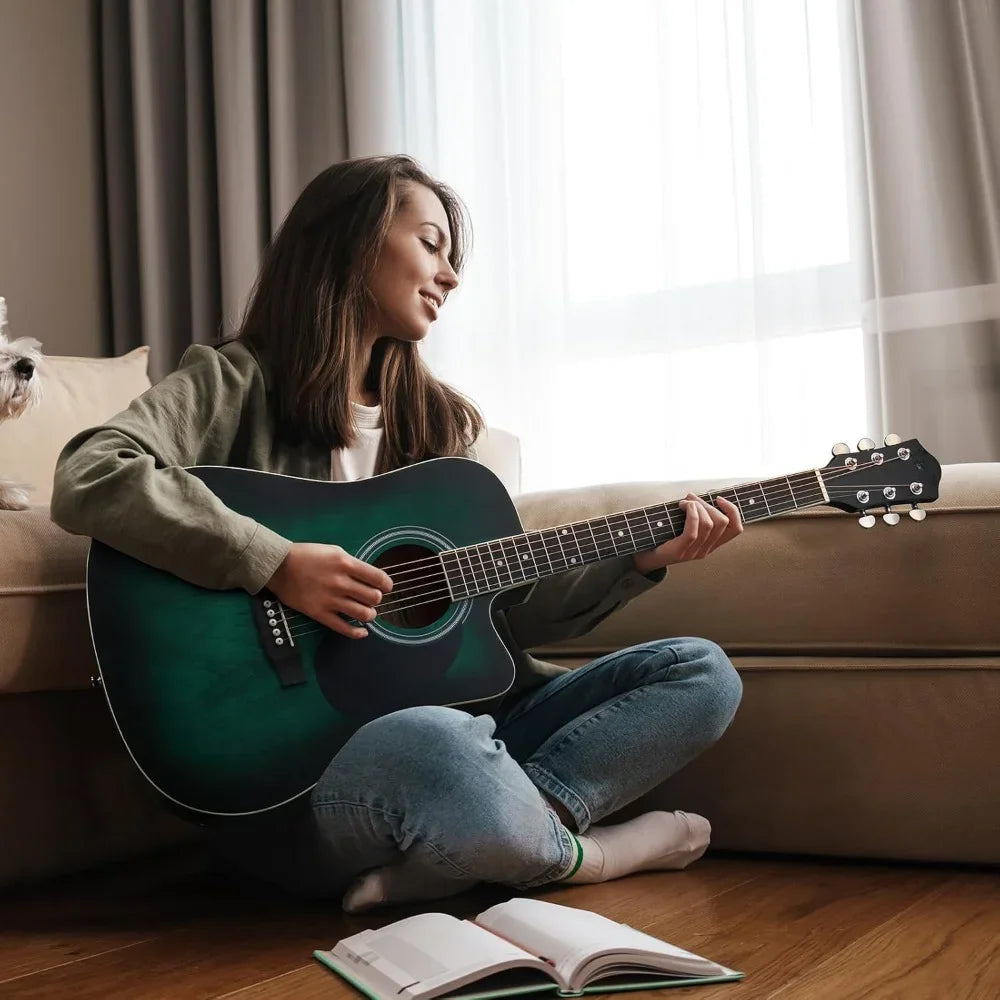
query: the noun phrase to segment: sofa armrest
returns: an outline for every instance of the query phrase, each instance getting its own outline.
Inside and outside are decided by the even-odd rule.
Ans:
[[[675,565],[664,583],[641,596],[586,635],[541,651],[552,656],[589,656],[666,636],[697,635],[716,641],[734,655],[794,654],[853,655],[1000,654],[1000,616],[996,615],[998,546],[1000,542],[1000,462],[944,466],[938,501],[927,506],[928,518],[919,524],[904,516],[899,525],[861,529],[854,517],[830,508],[812,508],[747,526],[745,533],[704,560]],[[680,498],[689,490],[700,494],[733,483],[729,481],[630,483],[522,495],[517,501],[526,530]]]

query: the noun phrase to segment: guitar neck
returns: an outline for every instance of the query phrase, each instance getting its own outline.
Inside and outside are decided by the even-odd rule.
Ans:
[[[488,541],[439,553],[441,562],[454,598],[461,599],[505,590],[578,568],[583,565],[650,550],[682,533],[686,515],[677,500]],[[763,481],[746,483],[701,495],[701,499],[711,504],[721,496],[738,507],[746,524],[829,502],[823,471],[816,469]]]

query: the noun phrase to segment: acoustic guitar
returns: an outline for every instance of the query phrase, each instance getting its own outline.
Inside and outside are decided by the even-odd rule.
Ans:
[[[205,820],[262,813],[308,794],[336,753],[360,726],[389,712],[417,705],[473,706],[507,692],[514,680],[514,661],[493,623],[501,609],[526,598],[534,581],[599,561],[653,548],[683,532],[684,513],[676,500],[525,532],[507,489],[488,468],[470,459],[441,457],[353,483],[324,482],[238,468],[199,466],[188,469],[233,510],[261,522],[288,539],[339,545],[357,558],[382,568],[394,581],[364,639],[347,638],[282,604],[272,593],[203,589],[93,540],[87,563],[88,612],[101,685],[120,733],[138,769],[168,803],[191,818]],[[827,466],[704,494],[708,504],[723,496],[737,505],[748,523],[821,504],[860,514],[862,526],[871,527],[879,512],[890,525],[898,522],[900,505],[917,521],[926,516],[919,504],[936,500],[941,465],[916,441],[889,435],[880,449],[865,438],[855,453],[839,444]]]

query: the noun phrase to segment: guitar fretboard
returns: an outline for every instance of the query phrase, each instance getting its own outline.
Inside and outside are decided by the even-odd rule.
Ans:
[[[679,501],[671,501],[485,542],[439,553],[441,562],[454,600],[506,590],[591,563],[652,549],[682,533],[686,517]],[[721,496],[739,507],[745,524],[827,502],[823,471],[812,470],[764,481],[748,483],[700,495],[709,504]]]

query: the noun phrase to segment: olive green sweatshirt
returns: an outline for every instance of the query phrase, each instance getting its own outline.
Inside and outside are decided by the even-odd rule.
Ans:
[[[243,588],[252,595],[264,587],[290,550],[292,542],[260,523],[225,506],[208,487],[184,468],[196,465],[231,466],[330,481],[330,452],[306,442],[290,447],[275,436],[269,372],[244,345],[232,341],[217,348],[195,344],[186,351],[178,369],[145,392],[126,409],[102,425],[76,434],[64,448],[57,463],[51,507],[51,520],[69,532],[91,536],[131,556],[211,590]],[[535,583],[526,602],[498,612],[497,629],[520,650],[584,634],[626,602],[664,578],[664,570],[645,576],[635,569],[630,555],[582,567]],[[562,671],[522,653],[516,657],[516,689]]]

